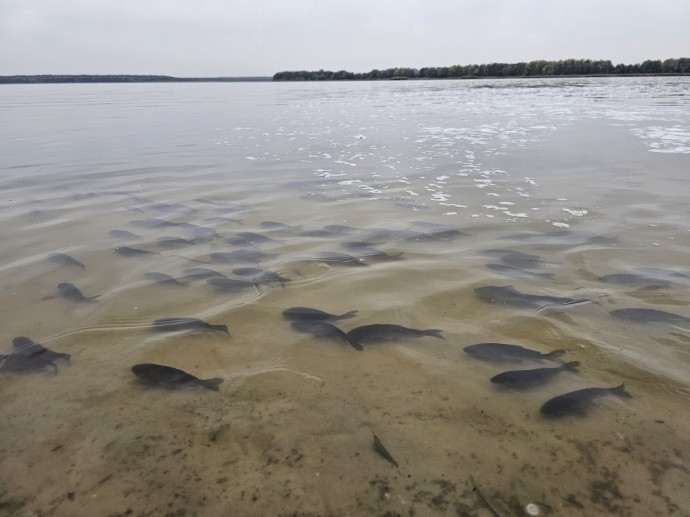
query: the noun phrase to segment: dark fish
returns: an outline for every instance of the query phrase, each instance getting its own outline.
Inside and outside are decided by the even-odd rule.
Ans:
[[[582,303],[591,301],[584,299],[580,300],[564,297],[534,295],[521,293],[511,286],[488,286],[474,289],[478,297],[490,303],[495,303],[525,307],[533,307],[538,308],[553,305],[569,305]]]
[[[187,284],[179,281],[173,277],[169,275],[163,273],[155,272],[148,272],[144,274],[145,278],[154,282],[168,285],[183,286],[187,286]]]
[[[269,255],[257,250],[251,250],[242,249],[229,252],[215,252],[210,254],[210,258],[215,262],[226,263],[261,262],[260,261]]]
[[[349,344],[354,348],[361,351],[364,348],[358,343],[351,341],[343,331],[334,325],[331,324],[324,321],[314,320],[300,320],[291,322],[291,327],[297,331],[309,333],[318,338],[327,338],[341,340]]]
[[[40,357],[51,361],[64,360],[69,364],[71,361],[71,354],[55,352],[47,348],[41,344],[35,342],[29,338],[24,336],[20,336],[13,339],[14,354],[20,355],[29,358],[35,358]]]
[[[11,354],[0,357],[0,371],[15,372],[40,371],[47,367],[52,367],[56,375],[58,371],[57,366],[51,358],[47,356],[40,355],[28,357],[20,354]]]
[[[513,277],[534,278],[547,278],[551,279],[555,276],[551,273],[540,273],[529,271],[529,270],[504,264],[490,263],[485,266],[490,269]]]
[[[282,242],[275,239],[259,234],[252,232],[239,232],[236,237],[249,243],[255,244],[266,243],[273,243]]]
[[[635,285],[643,287],[668,287],[672,284],[670,281],[661,279],[650,278],[643,275],[631,273],[621,273],[617,274],[610,274],[599,277],[598,280],[605,283],[612,283],[624,285]]]
[[[258,285],[270,285],[278,282],[282,287],[285,287],[285,283],[292,280],[281,276],[275,272],[258,268],[236,268],[232,270],[233,274],[240,276],[251,276],[254,283]]]
[[[375,249],[376,243],[361,241],[349,241],[341,243],[341,246],[348,250],[358,251],[362,249]]]
[[[329,225],[325,225],[324,228],[325,230],[336,233],[342,235],[348,234],[359,231],[357,228],[352,227],[344,225],[331,224]]]
[[[318,254],[318,261],[327,263],[336,266],[354,266],[365,267],[368,265],[362,261],[362,259],[358,258],[345,254],[334,252],[322,252]]]
[[[180,224],[157,218],[150,218],[148,219],[144,219],[134,220],[130,221],[130,224],[140,227],[149,228],[156,228],[176,226]]]
[[[490,381],[495,384],[499,384],[510,388],[519,389],[525,389],[545,384],[551,380],[557,375],[563,371],[567,370],[572,371],[577,371],[577,367],[581,364],[577,361],[573,361],[562,365],[558,367],[508,371],[501,373],[491,378]]]
[[[261,227],[268,230],[294,231],[300,231],[302,227],[300,226],[293,226],[285,224],[280,222],[272,221],[264,221],[260,223]]]
[[[173,236],[164,236],[157,239],[160,245],[168,247],[178,247],[195,245],[196,243],[195,241]]]
[[[386,252],[373,247],[367,248],[360,248],[357,250],[359,254],[359,259],[365,259],[371,261],[387,262],[388,261],[397,261],[402,259],[403,252],[402,251],[395,253],[390,254]]]
[[[500,261],[509,266],[522,269],[530,269],[549,264],[551,263],[542,261],[538,255],[527,254],[522,252],[510,250],[502,250],[486,250],[483,254],[497,257]]]
[[[353,310],[340,315],[337,315],[324,312],[320,310],[306,307],[292,307],[283,311],[283,316],[289,320],[300,321],[312,321],[316,320],[321,321],[333,321],[352,318],[356,316],[358,312],[357,310]]]
[[[99,295],[88,297],[84,296],[80,290],[77,287],[70,283],[61,283],[56,286],[60,292],[61,296],[67,299],[74,301],[83,302],[87,302],[91,303],[96,302]]]
[[[227,325],[215,324],[210,324],[198,318],[184,317],[175,317],[171,318],[164,318],[153,321],[153,329],[161,332],[192,331],[220,331],[229,335],[229,331]]]
[[[592,404],[593,400],[606,395],[612,394],[624,398],[630,398],[631,396],[624,388],[624,384],[611,388],[587,388],[578,390],[557,396],[552,398],[542,405],[540,410],[541,414],[551,417],[558,417],[573,414],[583,414]]]
[[[224,216],[216,216],[212,217],[209,217],[204,219],[205,222],[212,222],[229,223],[233,223],[243,225],[243,220],[239,219],[236,219]]]
[[[214,239],[219,237],[218,233],[214,228],[202,226],[192,225],[190,224],[184,227],[190,231],[194,239],[199,242],[206,242]]]
[[[517,345],[498,343],[480,343],[467,346],[462,349],[474,358],[490,362],[502,362],[506,361],[519,362],[525,360],[540,362],[545,359],[552,360],[565,354],[565,350],[559,349],[543,354],[540,352]]]
[[[347,333],[347,336],[350,341],[361,345],[361,341],[372,342],[393,341],[419,337],[428,336],[444,339],[441,334],[442,330],[434,329],[420,330],[393,324],[372,324],[354,328]]]
[[[210,277],[205,281],[209,284],[219,289],[226,291],[232,291],[234,292],[252,288],[255,288],[255,284],[252,282],[222,277]]]
[[[124,240],[140,240],[144,239],[141,236],[128,231],[120,230],[110,230],[109,235],[113,237]]]
[[[685,317],[677,314],[659,310],[643,308],[628,308],[626,309],[619,309],[611,311],[610,315],[616,318],[628,321],[640,323],[665,323],[674,325],[690,323],[690,318]]]
[[[63,266],[75,266],[85,270],[86,266],[82,263],[70,256],[66,254],[62,253],[54,253],[48,256],[48,260],[56,264]]]
[[[311,237],[320,238],[333,238],[339,235],[335,232],[330,231],[323,229],[321,230],[307,230],[299,232],[299,236]]]
[[[188,277],[198,278],[200,279],[214,277],[225,277],[227,276],[214,270],[205,268],[189,268],[182,271]]]
[[[115,250],[118,254],[131,257],[134,256],[144,256],[159,255],[159,253],[154,252],[130,247],[122,246],[120,247],[116,247]]]
[[[138,364],[132,367],[132,372],[138,377],[149,382],[166,385],[172,387],[187,385],[192,386],[200,386],[213,391],[219,391],[219,386],[223,381],[223,379],[215,378],[204,380],[198,378],[184,371],[171,367],[157,364],[146,363],[144,364]]]
[[[384,446],[380,440],[376,435],[376,434],[372,432],[374,441],[373,444],[374,450],[378,453],[384,458],[393,464],[396,468],[399,467],[398,463]]]

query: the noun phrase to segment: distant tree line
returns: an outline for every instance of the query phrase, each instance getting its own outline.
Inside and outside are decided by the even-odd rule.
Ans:
[[[227,82],[250,81],[270,81],[271,77],[212,77],[208,78],[200,77],[190,77],[182,78],[160,75],[17,75],[13,76],[0,76],[0,84],[64,83],[131,83],[154,82]]]
[[[571,59],[555,61],[540,60],[516,63],[495,63],[476,65],[455,65],[448,67],[425,67],[420,69],[403,67],[380,70],[375,69],[365,73],[355,73],[342,70],[336,72],[323,70],[313,71],[285,71],[276,73],[273,77],[273,81],[291,81],[358,80],[449,78],[511,77],[560,76],[601,75],[677,74],[690,74],[690,58],[678,58],[662,60],[648,60],[638,64],[627,65],[623,64],[613,65],[610,60]]]

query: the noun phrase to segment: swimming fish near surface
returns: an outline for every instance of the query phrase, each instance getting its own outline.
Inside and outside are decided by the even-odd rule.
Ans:
[[[283,316],[289,320],[302,321],[310,320],[331,321],[353,318],[357,315],[358,311],[357,310],[353,310],[340,315],[331,314],[320,310],[306,307],[292,307],[283,311]]]
[[[198,318],[186,317],[173,317],[169,318],[156,319],[153,323],[154,330],[164,332],[189,331],[219,331],[229,335],[229,331],[227,325],[217,324],[210,324]]]
[[[297,331],[309,333],[318,338],[327,338],[341,340],[349,344],[354,348],[361,351],[364,348],[358,343],[354,342],[349,339],[345,332],[334,325],[324,321],[314,320],[300,320],[291,322],[291,327]]]
[[[120,230],[112,230],[108,232],[110,236],[118,239],[127,240],[140,240],[144,239],[141,236],[128,231]]]
[[[265,270],[258,268],[236,268],[231,271],[238,276],[251,276],[253,281],[257,285],[269,285],[277,283],[284,287],[285,287],[285,283],[291,281],[290,279],[283,277],[277,273],[269,270]]]
[[[611,394],[624,398],[630,398],[631,396],[625,389],[624,384],[611,388],[586,388],[563,394],[550,399],[541,406],[540,413],[549,417],[559,417],[569,415],[583,415],[592,404],[595,399]]]
[[[544,354],[540,352],[517,345],[500,343],[480,343],[467,346],[462,349],[472,357],[489,362],[518,362],[526,360],[540,362],[545,359],[549,360],[553,360],[565,354],[565,350],[559,349]]]
[[[62,297],[73,301],[93,303],[98,301],[97,298],[101,295],[97,295],[89,297],[84,296],[82,292],[74,285],[70,283],[59,283],[57,287]]]
[[[159,255],[159,253],[141,249],[128,247],[126,246],[122,246],[120,247],[116,247],[115,250],[118,254],[131,257],[134,256],[144,256]]]
[[[215,262],[224,263],[234,263],[253,262],[257,263],[268,256],[268,255],[258,250],[239,249],[229,252],[215,252],[210,254],[210,258]]]
[[[48,260],[56,264],[63,266],[75,266],[85,270],[86,266],[82,263],[69,255],[62,253],[54,253],[48,256]]]
[[[485,266],[490,269],[509,276],[527,278],[547,278],[551,279],[555,276],[551,273],[541,273],[530,271],[526,269],[518,267],[495,263],[490,263]]]
[[[256,287],[255,283],[246,281],[222,277],[211,277],[206,279],[207,283],[221,290],[227,291],[231,291],[235,292]]]
[[[226,277],[226,275],[211,269],[203,268],[189,268],[182,271],[188,277],[199,279],[214,277]]]
[[[612,274],[604,275],[598,278],[599,281],[605,283],[611,283],[623,285],[637,286],[651,288],[661,288],[668,287],[672,285],[671,281],[658,278],[651,278],[641,274],[629,273],[616,273]]]
[[[373,447],[375,451],[392,464],[397,468],[399,466],[397,461],[393,457],[390,453],[385,447],[375,433],[372,431],[374,443],[373,441]]]
[[[578,304],[592,301],[585,299],[576,299],[564,297],[527,294],[519,292],[513,286],[489,286],[476,288],[475,292],[478,297],[490,303],[494,303],[524,307],[529,307],[538,308],[557,305],[558,306]]]
[[[547,368],[541,368],[525,370],[516,370],[503,372],[491,378],[490,382],[514,389],[525,389],[546,384],[563,371],[577,371],[577,367],[581,364],[577,361],[572,361],[557,367]]]
[[[144,274],[147,279],[157,283],[182,287],[187,286],[187,283],[181,282],[173,277],[169,275],[163,273],[155,272],[148,272]]]
[[[690,318],[685,317],[674,313],[653,309],[643,308],[628,308],[626,309],[619,309],[611,311],[610,315],[618,319],[640,323],[665,323],[673,325],[686,324],[690,324]]]
[[[150,363],[136,364],[130,369],[137,377],[149,382],[170,387],[187,386],[199,386],[214,391],[219,391],[219,386],[224,380],[220,378],[215,378],[203,380],[196,377],[182,370],[168,366]]]
[[[0,356],[0,371],[11,372],[17,372],[40,371],[50,366],[57,375],[58,369],[56,363],[57,360],[64,360],[70,364],[70,354],[55,352],[34,341],[27,337],[20,336],[13,339],[13,344],[14,350],[12,354]]]
[[[334,252],[319,252],[317,261],[326,263],[335,266],[347,266],[366,267],[368,266],[362,259],[345,254]]]
[[[356,343],[361,346],[361,342],[374,342],[395,341],[426,336],[435,337],[441,339],[445,339],[441,334],[442,330],[434,329],[421,330],[406,327],[394,324],[371,324],[357,327],[347,332],[347,337],[352,343]]]

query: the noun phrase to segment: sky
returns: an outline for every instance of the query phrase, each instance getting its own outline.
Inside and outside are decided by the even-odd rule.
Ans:
[[[241,76],[269,76],[284,70],[344,70],[359,72],[397,67],[424,67],[574,58],[611,60],[615,64],[676,57],[690,57],[690,0],[0,0],[0,75],[47,74],[158,74],[182,77]]]

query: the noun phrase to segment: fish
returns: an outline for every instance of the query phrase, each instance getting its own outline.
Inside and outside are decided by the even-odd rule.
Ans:
[[[548,417],[559,417],[574,414],[584,414],[592,404],[595,399],[611,394],[624,398],[629,398],[633,397],[625,390],[624,383],[618,386],[610,388],[601,388],[597,387],[580,389],[551,398],[542,405],[540,409],[540,413]]]
[[[244,223],[242,219],[236,219],[224,216],[212,216],[214,217],[209,217],[204,219],[204,222],[213,222],[228,223],[232,223],[236,224],[243,225]]]
[[[483,252],[484,255],[495,256],[506,265],[522,269],[531,269],[552,263],[542,261],[538,255],[527,254],[522,252],[511,250],[494,249]]]
[[[116,247],[115,250],[118,254],[131,257],[134,256],[144,256],[159,255],[159,253],[141,249],[128,247],[126,246],[122,246],[120,247]]]
[[[517,345],[512,344],[496,343],[491,342],[489,343],[480,343],[467,346],[463,348],[465,352],[474,358],[490,362],[503,362],[507,361],[516,362],[520,362],[524,360],[541,362],[545,359],[549,360],[553,360],[565,354],[565,350],[561,349],[554,350],[548,353],[543,353]]]
[[[135,226],[147,228],[157,228],[166,227],[179,226],[181,223],[176,223],[161,219],[155,218],[151,218],[147,219],[132,220],[129,223]]]
[[[233,245],[247,245],[267,243],[276,243],[281,241],[267,237],[263,235],[252,232],[239,232],[234,238],[230,238],[225,240],[226,243]]]
[[[582,299],[580,300],[571,298],[552,296],[534,295],[522,293],[518,291],[511,285],[507,286],[488,286],[474,289],[478,297],[490,303],[496,303],[515,306],[540,308],[552,305],[570,305],[588,302],[592,300]]]
[[[39,356],[44,359],[47,359],[51,361],[64,360],[69,364],[71,363],[71,355],[66,353],[61,353],[50,350],[41,344],[35,342],[30,338],[23,336],[18,336],[13,339],[14,354],[22,355],[29,358],[33,357],[35,358]]]
[[[280,222],[272,221],[264,221],[260,223],[261,227],[268,230],[294,231],[300,231],[302,228],[302,226],[293,226],[285,224]]]
[[[545,368],[540,368],[525,370],[516,370],[503,372],[491,378],[490,382],[514,389],[525,389],[545,384],[551,380],[560,373],[566,370],[571,371],[577,371],[577,367],[581,364],[577,361],[572,361],[557,367]]]
[[[527,270],[522,268],[511,266],[504,264],[490,263],[485,266],[490,269],[510,276],[528,278],[546,278],[553,279],[554,275],[551,273],[539,273]]]
[[[253,262],[257,263],[269,256],[261,251],[255,250],[240,249],[229,252],[215,252],[210,254],[210,257],[213,261],[221,263],[234,263]]]
[[[331,224],[329,225],[325,225],[324,228],[327,231],[342,235],[348,234],[359,231],[357,228],[352,227],[344,225]]]
[[[426,336],[435,337],[441,339],[446,339],[440,334],[443,330],[435,329],[420,330],[393,324],[371,324],[357,327],[347,332],[347,336],[350,341],[361,345],[362,341],[374,342],[391,341],[395,341],[410,338],[414,338]]]
[[[657,278],[650,278],[643,275],[631,273],[619,273],[615,274],[610,274],[604,275],[598,278],[598,281],[605,283],[612,283],[624,285],[634,285],[651,288],[656,287],[663,288],[672,285],[670,281]]]
[[[254,288],[255,284],[252,282],[222,277],[211,277],[206,279],[206,282],[210,285],[219,289],[227,291],[240,291],[245,289]]]
[[[690,323],[690,318],[684,316],[669,312],[654,309],[642,308],[628,308],[613,310],[609,314],[618,319],[639,323],[666,323],[674,325]]]
[[[85,271],[86,266],[82,263],[69,255],[62,253],[54,253],[48,256],[48,260],[56,264],[63,266],[73,266],[78,267]]]
[[[258,268],[236,268],[232,270],[233,274],[240,276],[251,276],[254,283],[258,285],[269,285],[274,283],[278,283],[283,287],[285,287],[285,283],[291,281],[290,279],[282,277],[278,273]]]
[[[219,386],[224,380],[220,378],[205,379],[200,379],[182,370],[168,366],[151,363],[136,364],[131,368],[132,372],[139,378],[152,383],[165,385],[170,387],[174,387],[187,385],[192,386],[199,386],[214,391],[219,391]]]
[[[344,331],[333,325],[324,321],[316,320],[298,320],[291,323],[291,327],[297,331],[309,333],[318,338],[329,338],[341,340],[349,344],[354,348],[361,351],[363,348],[361,344],[351,341]]]
[[[179,286],[180,287],[187,286],[187,283],[181,282],[173,277],[169,275],[163,273],[157,272],[148,272],[144,274],[145,278],[154,282],[163,284]]]
[[[374,450],[384,458],[394,465],[397,469],[399,467],[398,463],[384,446],[380,440],[372,430],[373,440],[374,438],[373,446]]]
[[[403,251],[398,251],[400,252],[390,254],[384,251],[374,247],[362,247],[357,250],[360,259],[364,259],[383,262],[388,261],[395,261],[402,260]]]
[[[143,240],[142,236],[136,234],[128,231],[120,230],[112,230],[108,232],[110,236],[116,238],[124,240]]]
[[[210,324],[198,318],[186,317],[172,317],[170,318],[164,318],[155,320],[152,325],[154,330],[164,332],[191,331],[219,331],[229,335],[229,331],[227,325],[217,324]]]
[[[335,232],[323,229],[317,229],[315,230],[307,230],[299,232],[299,236],[309,237],[322,238],[330,238],[338,236],[339,234]]]
[[[0,357],[0,372],[18,372],[39,371],[49,367],[53,368],[55,374],[59,373],[58,372],[57,366],[54,361],[49,357],[41,355],[33,356],[28,357],[24,355],[14,353]]]
[[[62,297],[73,301],[93,303],[99,300],[95,300],[101,295],[97,295],[89,297],[84,296],[83,294],[77,287],[70,283],[59,283],[57,287]]]
[[[352,266],[365,267],[368,265],[362,261],[362,259],[345,254],[334,252],[322,252],[318,254],[318,261],[337,266]]]
[[[316,309],[305,307],[292,307],[283,311],[283,316],[289,320],[300,321],[312,321],[316,320],[323,321],[333,321],[352,318],[356,316],[359,310],[354,310],[338,315],[332,314]]]
[[[215,229],[210,227],[200,226],[190,223],[183,223],[179,225],[184,228],[190,232],[196,242],[206,242],[214,239],[220,237]]]
[[[182,271],[188,277],[203,279],[203,278],[218,277],[226,277],[226,275],[211,269],[203,268],[189,268]]]
[[[185,239],[181,237],[171,236],[164,236],[157,239],[158,243],[162,246],[169,247],[178,247],[194,245],[197,243],[192,240]]]

